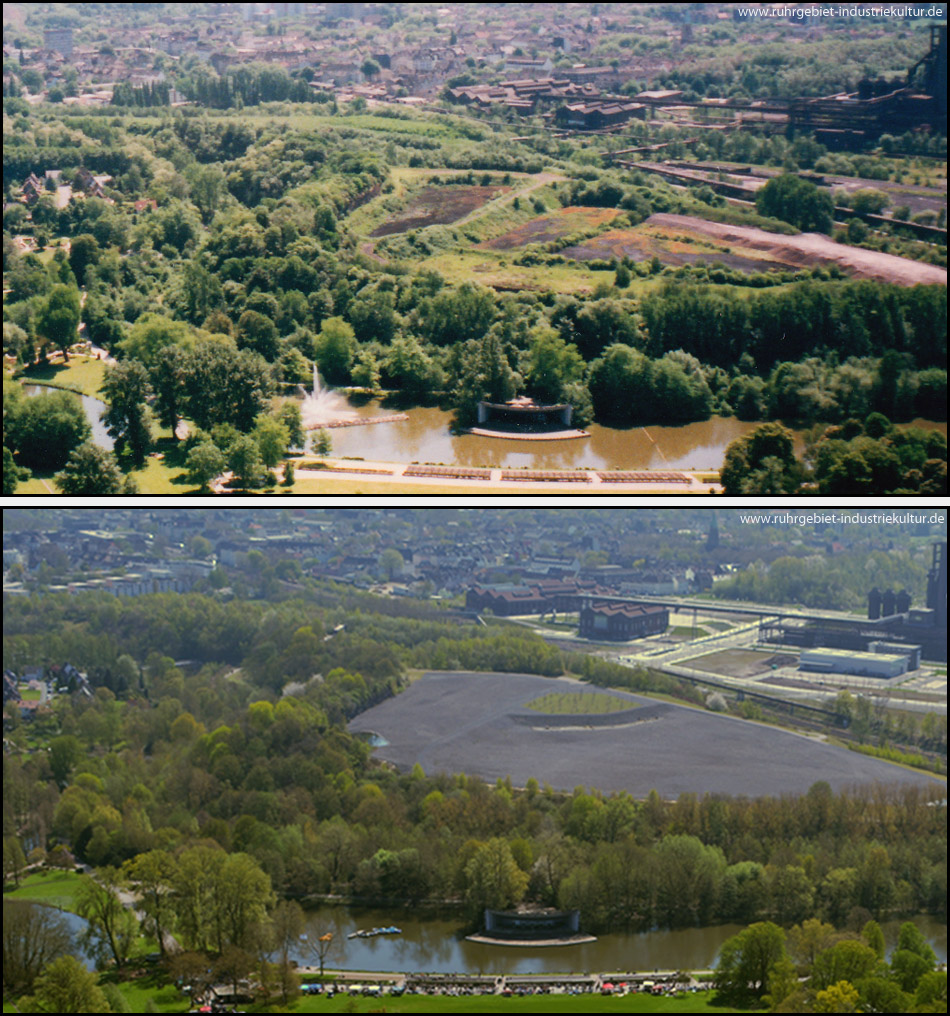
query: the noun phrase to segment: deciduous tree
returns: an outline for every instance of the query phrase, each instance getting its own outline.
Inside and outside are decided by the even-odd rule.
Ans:
[[[192,448],[188,453],[186,460],[187,477],[189,482],[196,483],[203,490],[207,490],[210,481],[223,472],[226,465],[225,456],[212,441],[206,440]]]
[[[114,440],[117,454],[121,456],[126,450],[135,464],[141,465],[152,445],[147,399],[151,396],[152,392],[145,366],[135,361],[127,361],[107,368],[101,390],[108,407],[103,417]]]
[[[64,360],[68,360],[68,347],[77,340],[81,313],[80,293],[74,285],[54,285],[48,297],[41,307],[37,320],[37,329],[40,335],[63,351]]]
[[[113,455],[88,441],[71,453],[64,469],[55,476],[55,483],[63,493],[77,495],[116,494],[121,492],[135,493],[134,483],[129,477],[124,480]]]
[[[78,397],[70,392],[55,392],[17,400],[9,408],[5,405],[4,422],[5,442],[17,455],[18,464],[32,469],[53,470],[60,468],[65,464],[71,453],[90,437],[91,430]]]
[[[833,199],[827,190],[821,190],[814,184],[792,174],[786,173],[772,179],[756,193],[756,208],[760,214],[781,219],[804,231],[830,232],[834,207]]]
[[[82,876],[76,896],[77,911],[88,923],[83,936],[86,942],[101,960],[111,959],[117,967],[122,967],[128,958],[138,930],[138,923],[133,913],[123,903],[119,896],[120,874],[116,868],[105,867],[98,870],[94,876]]]
[[[724,943],[716,970],[715,985],[725,998],[741,1003],[760,998],[765,994],[773,968],[786,958],[785,945],[785,935],[781,928],[770,922],[760,922],[750,926]]]
[[[16,995],[32,992],[35,981],[46,965],[72,951],[73,941],[67,922],[54,908],[21,900],[6,900],[3,907],[3,934],[2,947],[4,992]]]
[[[72,956],[62,956],[49,963],[37,981],[34,998],[37,1007],[34,1011],[53,1013],[109,1013],[111,1009],[94,973],[86,969],[81,962]]]
[[[480,915],[485,908],[504,909],[515,905],[522,899],[528,883],[528,877],[516,864],[507,841],[501,838],[494,838],[479,846],[465,868],[466,898],[472,916]]]

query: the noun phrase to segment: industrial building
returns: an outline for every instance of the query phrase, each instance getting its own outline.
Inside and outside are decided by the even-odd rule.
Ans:
[[[865,78],[859,82],[857,90],[819,97],[803,96],[788,98],[773,97],[758,99],[707,97],[687,100],[680,91],[644,91],[633,96],[633,100],[669,113],[688,112],[692,109],[734,111],[734,119],[714,122],[692,118],[688,125],[695,131],[750,127],[759,130],[781,131],[792,137],[809,133],[828,147],[859,150],[875,142],[884,134],[900,135],[910,131],[945,136],[947,127],[947,25],[931,25],[929,50],[902,77],[890,80]]]
[[[611,600],[600,600],[586,599],[581,607],[579,634],[584,638],[624,641],[664,633],[669,625],[669,610],[664,607]]]
[[[495,616],[513,616],[546,613],[550,611],[574,613],[580,609],[583,599],[592,595],[608,595],[609,591],[602,588],[593,580],[582,580],[572,577],[560,579],[543,579],[535,582],[514,584],[487,584],[477,583],[468,590],[466,596],[466,609],[481,612],[490,609]]]
[[[868,594],[868,619],[780,617],[762,620],[759,631],[759,641],[796,646],[806,649],[817,648],[839,649],[851,652],[870,652],[875,644],[885,643],[909,654],[916,650],[918,666],[921,659],[943,662],[947,661],[947,543],[943,542],[933,546],[932,565],[928,574],[926,607],[914,607],[906,591],[896,592],[873,589]]]
[[[799,669],[803,671],[849,675],[885,679],[897,677],[907,672],[909,668],[910,657],[903,653],[888,654],[873,652],[859,652],[824,647],[802,650]]]

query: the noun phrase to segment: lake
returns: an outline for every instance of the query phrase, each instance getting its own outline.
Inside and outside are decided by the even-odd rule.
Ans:
[[[307,913],[307,934],[312,940],[329,931],[334,935],[332,950],[326,961],[327,968],[379,971],[460,973],[528,973],[638,971],[709,968],[714,965],[723,942],[743,929],[736,924],[645,933],[617,932],[600,936],[595,943],[561,947],[492,946],[465,941],[461,934],[463,922],[459,915],[445,914],[422,918],[418,910],[388,909],[384,910],[339,906],[323,906]],[[926,915],[913,919],[937,953],[938,962],[946,962],[946,925]],[[356,930],[393,925],[400,927],[402,935],[348,940],[347,935]],[[901,921],[882,924],[889,951],[895,947]],[[320,966],[303,943],[291,956],[302,964]]]
[[[552,469],[670,469],[719,470],[729,444],[754,430],[760,424],[721,417],[679,426],[653,426],[642,428],[620,429],[591,424],[589,438],[548,441],[529,441],[464,434],[451,434],[452,412],[436,408],[416,407],[405,411],[408,419],[399,422],[331,429],[333,457],[354,457],[387,462],[416,462],[475,467]],[[354,410],[359,417],[365,419],[393,412],[371,402]],[[946,424],[917,420],[913,425],[946,433]],[[804,450],[803,432],[794,431],[795,451],[800,456]]]

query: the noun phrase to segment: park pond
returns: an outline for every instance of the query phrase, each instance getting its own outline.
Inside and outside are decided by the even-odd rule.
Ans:
[[[699,970],[713,967],[724,942],[742,929],[740,925],[635,933],[622,931],[600,936],[595,942],[578,945],[549,947],[495,946],[465,941],[461,915],[420,916],[419,910],[378,910],[339,906],[323,906],[307,914],[307,937],[311,942],[330,931],[333,935],[331,950],[326,959],[326,967],[353,970],[445,973],[537,973],[677,970]],[[937,953],[938,961],[946,962],[946,926],[931,917],[919,917],[913,920]],[[347,938],[354,931],[396,924],[402,931],[401,935],[381,935],[370,938]],[[301,964],[320,965],[303,942],[292,956]],[[882,925],[889,950],[896,945],[900,921]]]
[[[390,423],[332,429],[332,456],[388,462],[411,462],[476,467],[564,470],[588,468],[614,470],[649,469],[719,470],[729,444],[752,431],[760,424],[721,417],[679,426],[655,426],[621,429],[594,424],[588,427],[590,438],[535,441],[452,433],[452,412],[432,407],[415,407],[404,411],[408,419]],[[371,402],[350,409],[361,419],[368,420],[392,411]],[[946,424],[917,420],[914,425],[946,432]],[[794,432],[796,455],[804,452],[804,433]]]
[[[592,424],[588,429],[590,438],[536,441],[452,433],[452,412],[432,407],[414,407],[400,412],[406,419],[369,426],[338,427],[331,430],[333,457],[382,461],[430,463],[472,467],[556,469],[672,469],[719,470],[729,444],[756,429],[757,423],[721,417],[679,426],[655,426],[621,429]],[[93,442],[110,451],[114,443],[101,419],[107,405],[92,396],[77,394],[92,430]],[[376,399],[358,406],[333,393],[349,417],[364,420],[392,414],[393,410],[381,407]],[[23,393],[32,396],[63,390],[42,384],[23,384]],[[913,425],[946,433],[947,424],[915,419]],[[800,456],[804,450],[804,433],[795,431],[795,453]]]

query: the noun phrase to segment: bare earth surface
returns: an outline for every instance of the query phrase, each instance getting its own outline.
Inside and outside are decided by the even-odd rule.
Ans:
[[[691,234],[737,248],[737,253],[741,253],[741,248],[765,252],[770,261],[794,267],[809,267],[835,264],[852,276],[908,286],[919,284],[947,284],[947,269],[879,252],[870,251],[835,242],[822,234],[808,233],[791,236],[772,233],[761,229],[713,222],[692,216],[658,213],[649,217],[642,225],[673,227],[686,234]]]
[[[481,249],[510,250],[534,243],[542,243],[559,239],[564,236],[584,230],[589,230],[611,222],[623,213],[619,209],[578,206],[568,206],[549,214],[540,216],[520,225],[500,236],[477,245]]]
[[[429,186],[419,193],[406,210],[374,229],[369,235],[373,238],[393,235],[428,226],[453,223],[465,217],[492,199],[509,191],[510,187],[496,186]]]
[[[512,674],[428,673],[401,694],[368,710],[349,723],[352,732],[375,732],[390,742],[376,753],[406,771],[418,762],[427,773],[466,771],[490,781],[509,776],[522,787],[530,777],[568,791],[581,784],[610,792],[625,790],[642,797],[654,788],[666,799],[687,792],[753,796],[805,792],[814,782],[825,780],[836,790],[873,782],[931,784],[933,779],[820,741],[761,725],[619,692],[611,693],[642,707],[633,714],[621,713],[615,726],[599,716],[588,726],[580,716],[576,726],[564,726],[565,716],[552,717],[550,722],[525,706],[532,698],[552,692],[590,691],[590,686],[571,679]]]

